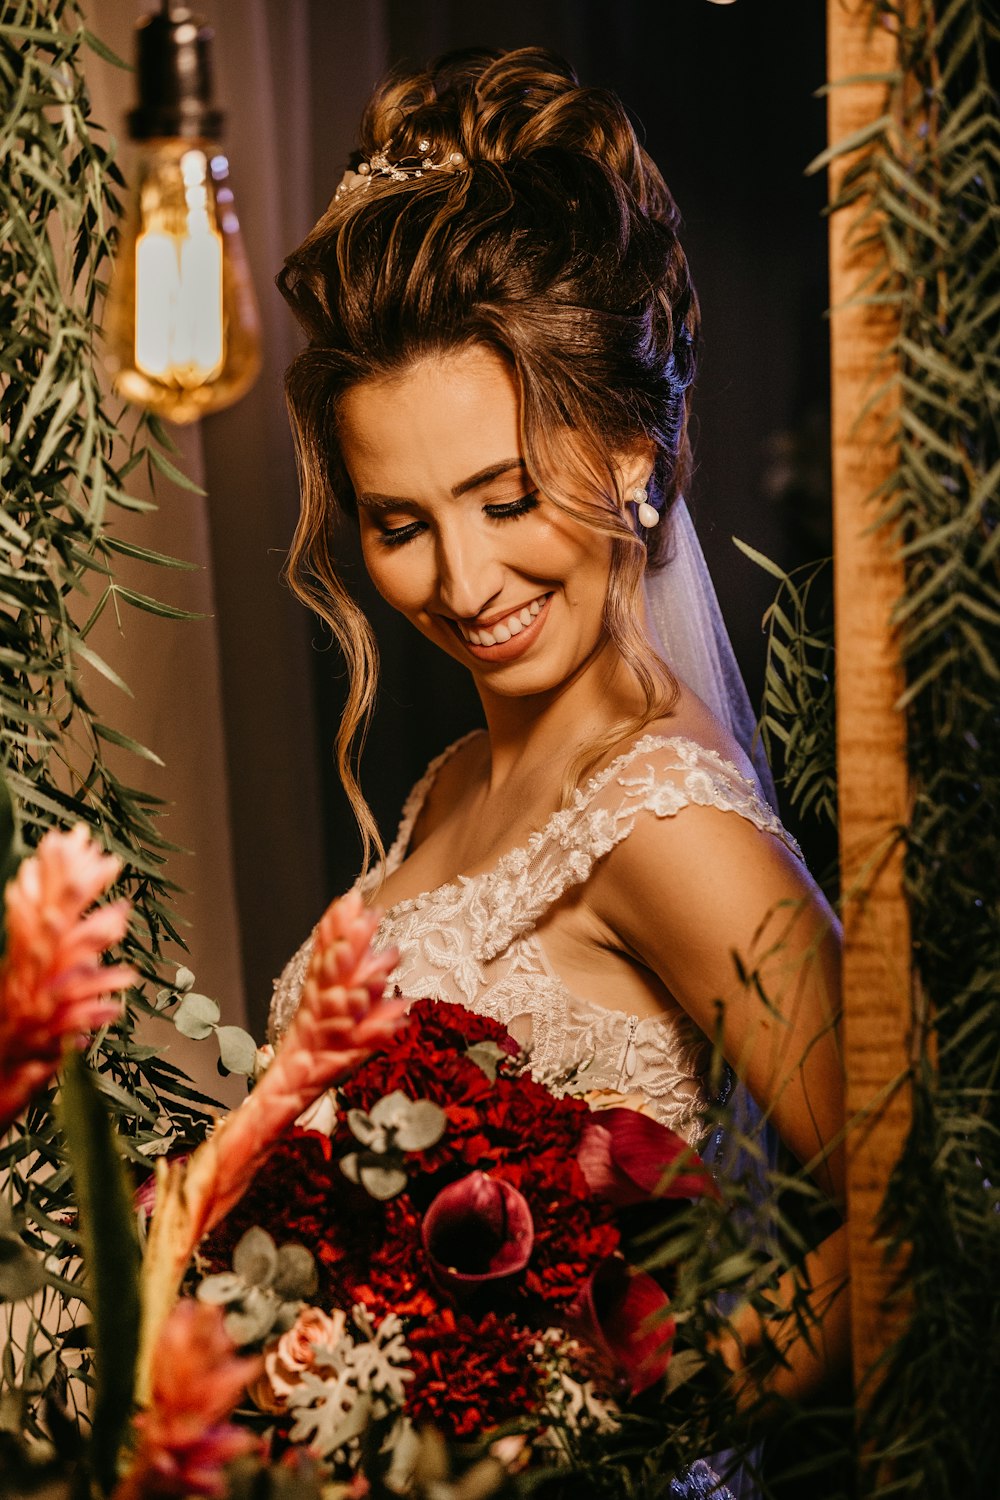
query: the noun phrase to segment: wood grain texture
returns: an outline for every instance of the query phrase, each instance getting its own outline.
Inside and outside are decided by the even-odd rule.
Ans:
[[[892,372],[880,359],[895,335],[893,307],[849,304],[882,255],[875,220],[858,223],[869,202],[863,197],[831,215],[832,401],[837,691],[837,741],[841,858],[844,905],[843,1027],[849,1136],[847,1177],[853,1357],[856,1383],[862,1403],[871,1388],[870,1374],[899,1327],[906,1303],[889,1301],[901,1267],[899,1257],[890,1264],[876,1225],[890,1173],[901,1153],[910,1124],[911,943],[903,885],[903,845],[900,833],[909,819],[905,718],[893,707],[906,685],[889,616],[904,591],[904,575],[889,529],[872,529],[880,513],[873,494],[895,467],[896,455],[885,434],[893,429],[893,393],[865,411],[867,401]],[[872,27],[872,0],[828,0],[828,68],[830,81],[889,70],[896,65],[896,38],[885,26]],[[886,112],[886,84],[858,82],[830,89],[829,141],[840,141]],[[851,156],[836,159],[830,170],[830,201],[836,198]]]

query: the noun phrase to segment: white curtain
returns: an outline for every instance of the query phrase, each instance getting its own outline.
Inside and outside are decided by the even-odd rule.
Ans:
[[[262,315],[265,366],[255,389],[233,409],[179,430],[180,467],[206,489],[203,500],[158,481],[156,514],[115,516],[115,530],[135,542],[193,561],[199,571],[187,574],[131,565],[127,579],[135,588],[207,615],[198,622],[178,623],[131,611],[118,623],[106,615],[96,647],[133,687],[135,699],[111,693],[100,680],[87,685],[113,723],[156,751],[166,765],[126,765],[128,777],[169,800],[165,835],[194,854],[171,856],[166,875],[185,889],[176,902],[191,952],[172,955],[194,970],[198,989],[221,1001],[225,1019],[261,1032],[272,980],[329,898],[324,872],[311,645],[317,629],[279,580],[294,522],[298,493],[281,389],[282,372],[295,350],[295,327],[273,285],[274,274],[322,209],[351,147],[361,105],[387,61],[382,4],[332,5],[323,0],[208,0],[197,7],[213,27],[217,101],[227,113],[225,134],[239,214]],[[87,65],[95,115],[119,141],[126,173],[132,157],[124,117],[135,101],[135,78],[94,56]],[[88,0],[87,23],[120,57],[134,59],[134,22],[150,7],[113,0]],[[201,1049],[184,1061],[202,1075],[215,1060]]]

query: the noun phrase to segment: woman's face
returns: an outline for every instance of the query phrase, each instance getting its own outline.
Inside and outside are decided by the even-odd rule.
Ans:
[[[603,611],[609,576],[610,538],[577,521],[535,491],[520,449],[519,391],[508,365],[491,349],[478,345],[423,359],[396,378],[361,383],[342,397],[340,416],[342,452],[357,495],[362,547],[368,570],[379,592],[429,639],[471,670],[481,691],[510,697],[551,691],[573,678],[592,658],[604,638]]]

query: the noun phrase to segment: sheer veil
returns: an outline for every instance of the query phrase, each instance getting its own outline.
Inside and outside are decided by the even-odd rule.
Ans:
[[[670,531],[667,564],[655,572],[647,571],[644,585],[651,641],[685,684],[696,693],[731,732],[750,758],[766,799],[777,811],[774,785],[764,750],[756,731],[756,718],[734,653],[705,557],[685,501],[680,497],[664,520]]]
[[[671,668],[707,705],[749,755],[765,799],[778,812],[774,782],[756,727],[756,717],[731,643],[705,557],[684,498],[674,504],[665,523],[670,529],[667,564],[661,569],[646,574],[645,587],[648,626],[654,645]],[[775,1165],[777,1145],[773,1130],[762,1123],[759,1109],[741,1081],[733,1081],[727,1104],[732,1131],[716,1129],[701,1154],[718,1172],[751,1181],[754,1198],[761,1203],[768,1191],[767,1168]],[[711,1456],[708,1473],[713,1480],[703,1492],[727,1500],[760,1500],[755,1468],[761,1459],[759,1447],[747,1454],[721,1453]],[[676,1482],[672,1492],[680,1500],[695,1500],[701,1493],[699,1466]],[[751,1224],[747,1226],[751,1237],[763,1232]],[[712,1471],[723,1476],[723,1487],[713,1478]],[[747,1142],[757,1139],[755,1150]],[[730,1299],[721,1298],[724,1308]]]

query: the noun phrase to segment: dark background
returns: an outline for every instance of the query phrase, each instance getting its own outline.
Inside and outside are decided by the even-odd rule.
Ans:
[[[703,0],[580,0],[576,3],[442,3],[438,0],[395,0],[386,7],[390,61],[420,62],[455,47],[544,45],[569,56],[583,82],[611,87],[626,101],[649,152],[661,167],[683,214],[683,237],[703,309],[703,349],[694,402],[695,473],[690,503],[754,703],[760,702],[765,643],[759,622],[773,595],[772,581],[734,548],[732,536],[743,538],[787,568],[830,551],[828,478],[825,175],[805,176],[805,168],[825,145],[825,107],[815,93],[825,81],[824,5],[806,0],[741,0],[726,6]],[[371,588],[356,555],[346,568],[357,595],[374,620],[383,655],[380,702],[362,765],[363,786],[388,844],[405,795],[434,753],[481,720],[469,676],[391,614]],[[350,811],[337,781],[329,751],[344,698],[339,665],[330,651],[314,658],[330,895],[349,886],[358,869],[358,847]],[[345,164],[316,153],[316,213],[320,213]],[[790,818],[816,865],[829,861],[828,838]]]

